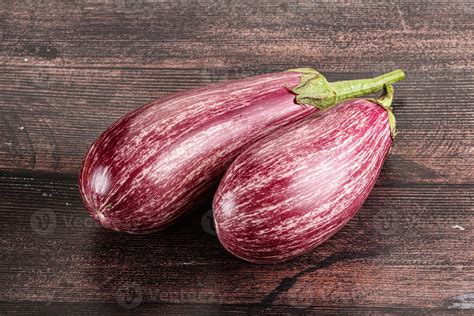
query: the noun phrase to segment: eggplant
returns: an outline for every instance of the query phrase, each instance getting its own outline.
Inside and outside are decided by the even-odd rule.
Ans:
[[[216,232],[221,243],[232,254],[247,261],[258,263],[272,263],[284,261],[308,252],[328,239],[346,224],[362,206],[374,185],[392,145],[392,138],[396,135],[395,120],[392,110],[393,87],[387,85],[385,95],[379,99],[355,99],[347,101],[331,109],[317,113],[279,130],[260,140],[241,153],[229,167],[222,179],[214,197],[213,208]]]
[[[234,158],[249,145],[280,127],[298,120],[320,109],[327,108],[347,98],[377,91],[386,83],[395,82],[403,78],[403,72],[398,70],[375,78],[329,83],[320,73],[310,68],[301,68],[282,72],[246,78],[168,95],[135,110],[121,118],[106,130],[92,145],[84,159],[79,178],[79,187],[83,202],[93,219],[105,228],[113,231],[137,234],[148,233],[163,229],[176,221],[199,203],[210,189],[216,186],[220,178]]]

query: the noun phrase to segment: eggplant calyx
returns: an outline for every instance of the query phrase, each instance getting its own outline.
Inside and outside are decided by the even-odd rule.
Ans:
[[[314,106],[322,110],[327,108],[335,104],[337,97],[336,93],[332,88],[330,84],[322,74],[312,68],[298,68],[286,70],[289,72],[297,72],[302,74],[299,84],[292,88],[287,88],[296,95],[296,103]]]
[[[366,99],[371,102],[375,103],[379,105],[386,110],[388,117],[390,131],[392,139],[394,139],[397,133],[396,124],[396,120],[393,111],[392,103],[394,95],[394,89],[392,85],[388,84],[383,86],[383,91],[380,97],[375,99],[370,98]]]

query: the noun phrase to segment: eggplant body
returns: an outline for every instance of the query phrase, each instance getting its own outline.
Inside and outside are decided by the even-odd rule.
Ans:
[[[257,142],[242,153],[231,165],[221,181],[213,201],[214,218],[219,239],[225,248],[236,256],[248,261],[258,263],[272,263],[286,260],[310,251],[329,238],[348,222],[363,204],[375,183],[392,143],[387,113],[382,106],[364,99],[354,99],[343,103],[330,110],[319,112],[289,126],[282,128]]]
[[[174,222],[200,201],[207,190],[216,184],[233,159],[247,146],[278,128],[317,111],[315,107],[295,104],[295,95],[286,88],[297,86],[302,74],[295,72],[282,72],[238,80],[173,94],[154,101],[130,113],[108,128],[94,143],[85,157],[79,179],[79,186],[83,201],[92,217],[104,227],[114,231],[132,233],[147,233],[162,229]]]

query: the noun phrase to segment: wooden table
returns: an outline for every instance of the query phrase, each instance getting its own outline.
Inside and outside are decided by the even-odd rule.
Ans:
[[[0,50],[0,238],[0,313],[113,313],[210,314],[232,312],[238,314],[271,313],[402,313],[423,312],[427,314],[474,310],[473,198],[474,56],[474,6],[471,1],[425,2],[346,1],[337,3],[302,1],[244,1],[216,0],[131,3],[124,1],[69,5],[50,1],[2,1],[0,8],[1,45]],[[374,190],[356,217],[336,235],[313,252],[279,265],[253,265],[234,258],[222,248],[209,226],[208,207],[195,210],[193,214],[165,232],[144,236],[132,236],[109,233],[92,223],[81,202],[76,181],[82,158],[91,143],[106,127],[128,111],[166,94],[223,80],[292,68],[298,66],[314,66],[333,80],[371,76],[403,67],[408,79],[396,85],[395,111],[398,121],[399,134]]]

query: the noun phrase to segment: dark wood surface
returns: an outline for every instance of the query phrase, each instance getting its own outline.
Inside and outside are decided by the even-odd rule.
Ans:
[[[125,1],[69,4],[49,1],[4,1],[0,5],[0,238],[0,314],[21,313],[125,313],[200,314],[233,313],[237,314],[340,313],[472,313],[474,308],[473,193],[474,63],[474,6],[472,1],[435,1],[411,2],[359,1],[327,2],[299,1],[151,1],[139,3]],[[298,66],[314,66],[332,80],[369,76],[399,68],[405,69],[408,79],[396,85],[395,113],[398,120],[399,135],[374,190],[356,217],[335,236],[314,251],[284,264],[265,266],[249,264],[232,257],[220,245],[208,222],[206,205],[166,231],[146,236],[131,236],[108,233],[91,222],[81,202],[77,186],[77,176],[84,153],[101,131],[123,114],[162,95],[218,81],[291,68]]]

